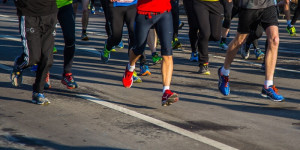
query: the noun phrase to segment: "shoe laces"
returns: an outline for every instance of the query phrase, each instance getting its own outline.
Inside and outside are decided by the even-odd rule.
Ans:
[[[278,90],[275,86],[274,84],[271,88],[273,89],[276,94],[278,94]]]
[[[132,77],[133,76],[133,72],[131,72],[128,70],[126,70],[125,77],[127,79]]]
[[[64,75],[67,80],[73,82],[73,80],[72,73],[67,73]]]
[[[224,78],[225,83],[225,87],[228,87],[229,79],[229,77],[227,76],[223,76]]]

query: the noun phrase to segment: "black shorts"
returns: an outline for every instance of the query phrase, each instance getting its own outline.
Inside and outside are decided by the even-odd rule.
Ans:
[[[76,3],[80,2],[81,3],[83,1],[79,0],[73,0],[73,3]]]
[[[237,32],[238,30],[238,32],[243,34],[250,33],[250,31],[255,30],[260,22],[261,24],[264,29],[264,30],[268,27],[273,25],[278,26],[278,15],[277,8],[274,6],[272,6],[267,8],[261,9],[240,9],[239,14],[239,20]]]

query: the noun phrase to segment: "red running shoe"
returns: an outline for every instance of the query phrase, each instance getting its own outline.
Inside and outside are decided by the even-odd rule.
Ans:
[[[66,73],[64,74],[63,75],[63,79],[61,81],[62,84],[66,85],[68,89],[73,89],[78,88],[78,86],[76,82],[75,82],[73,77],[72,74],[73,73]]]
[[[168,106],[172,104],[173,103],[177,102],[179,99],[178,95],[177,93],[173,93],[171,90],[165,90],[165,91],[162,97],[162,106]]]
[[[124,73],[122,81],[123,82],[123,86],[126,88],[130,88],[132,86],[133,82],[133,72],[130,72],[127,68],[127,66],[125,72],[126,73]]]

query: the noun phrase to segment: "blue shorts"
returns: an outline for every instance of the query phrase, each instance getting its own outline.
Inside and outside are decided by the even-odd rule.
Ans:
[[[147,41],[148,33],[151,27],[154,25],[161,45],[161,55],[172,55],[172,48],[173,28],[172,16],[171,12],[164,12],[164,13],[152,15],[151,16],[145,15],[137,14],[135,21],[134,36],[135,34],[134,41],[133,51],[135,55],[140,55],[144,52]]]

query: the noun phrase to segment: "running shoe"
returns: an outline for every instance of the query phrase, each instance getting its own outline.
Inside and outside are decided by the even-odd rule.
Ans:
[[[180,42],[179,42],[178,38],[175,38],[172,42],[172,49],[178,49],[182,47]]]
[[[152,60],[154,64],[156,64],[161,63],[162,59],[162,56],[161,58],[157,52],[154,53],[152,53]]]
[[[274,86],[269,86],[266,90],[264,86],[263,86],[261,94],[261,96],[266,97],[272,100],[273,101],[279,102],[284,101],[284,97],[283,96],[278,94],[278,89],[273,85]]]
[[[100,13],[103,13],[104,12],[103,7],[100,7],[99,10]]]
[[[198,60],[198,52],[192,52],[190,57],[190,61],[193,62],[197,62]]]
[[[133,82],[133,72],[130,72],[127,68],[126,66],[125,72],[122,79],[123,86],[126,88],[130,88],[132,86]]]
[[[248,59],[250,54],[250,52],[249,47],[248,49],[245,42],[240,48],[241,55],[243,59]]]
[[[168,106],[172,104],[173,103],[177,102],[179,99],[178,94],[173,92],[170,90],[165,90],[164,94],[163,92],[162,101],[162,106]]]
[[[227,36],[225,37],[230,37],[232,35],[228,32]]]
[[[21,86],[23,78],[22,77],[22,70],[17,69],[17,67],[14,67],[10,75],[11,82],[13,86],[17,87]]]
[[[185,23],[179,20],[179,24],[178,29],[181,30],[183,28],[184,24]]]
[[[290,28],[289,24],[286,28],[287,32],[291,35],[289,36],[296,36],[296,30],[294,26],[291,26]]]
[[[67,86],[68,89],[73,89],[78,88],[78,86],[76,82],[75,82],[73,77],[72,74],[73,73],[66,73],[64,74],[63,75],[63,79],[62,77],[61,83]]]
[[[258,48],[254,50],[254,54],[255,54],[257,60],[263,60],[265,55],[261,50],[262,49]]]
[[[137,74],[135,70],[133,73],[133,83],[141,83],[142,81],[142,80]]]
[[[122,40],[121,40],[119,44],[118,43],[118,48],[123,49],[124,48],[124,44]]]
[[[46,79],[45,80],[46,82],[44,86],[44,89],[50,89],[51,88],[50,79],[50,74],[49,71],[46,75]]]
[[[116,52],[116,46],[113,46],[111,50],[109,51],[113,52]]]
[[[53,53],[57,53],[57,49],[54,45],[53,49]]]
[[[81,38],[83,41],[88,41],[89,39],[87,35],[87,33],[82,33]]]
[[[220,42],[220,49],[225,50],[223,51],[227,51],[228,47],[226,43]]]
[[[91,14],[96,14],[94,5],[91,10]]]
[[[37,71],[38,65],[37,64],[33,64],[35,65],[31,66],[30,71],[35,72]]]
[[[198,72],[203,75],[210,75],[210,71],[208,69],[208,63],[204,63],[206,64],[200,64],[199,67],[200,67]]]
[[[140,75],[143,76],[151,75],[151,73],[148,66],[146,65],[141,65],[140,68]]]
[[[102,61],[104,62],[102,63],[108,63],[108,62],[110,58],[110,51],[106,49],[106,45],[105,48],[105,49],[100,52],[100,56]]]
[[[50,101],[46,98],[45,97],[43,93],[39,93],[33,92],[32,97],[32,103],[40,105],[45,105],[50,104]]]
[[[229,78],[229,76],[226,76],[222,75],[221,70],[222,66],[220,69],[219,67],[218,73],[219,79],[218,84],[218,88],[221,93],[226,96],[230,94]]]

